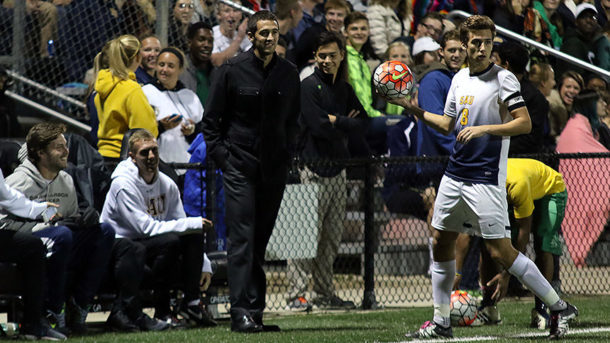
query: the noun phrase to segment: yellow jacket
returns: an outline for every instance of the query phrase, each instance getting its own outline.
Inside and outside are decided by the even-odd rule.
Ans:
[[[133,128],[143,128],[149,130],[154,136],[158,136],[158,129],[155,114],[140,86],[136,81],[135,73],[130,72],[128,81],[113,76],[109,69],[104,69],[99,72],[94,88],[96,92],[95,103],[99,118],[98,139],[98,150],[103,157],[119,158],[124,133]]]

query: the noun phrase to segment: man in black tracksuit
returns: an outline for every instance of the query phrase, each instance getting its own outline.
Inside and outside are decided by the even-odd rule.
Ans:
[[[301,155],[305,160],[323,159],[327,160],[346,159],[350,157],[348,142],[354,143],[358,138],[363,142],[366,129],[366,113],[349,83],[341,75],[344,68],[345,44],[339,33],[326,31],[320,35],[314,57],[317,64],[314,73],[303,81],[301,88],[301,115],[299,122],[302,130],[303,148]],[[348,309],[355,308],[353,301],[344,301],[335,294],[333,284],[333,265],[343,233],[346,201],[346,173],[344,167],[323,165],[311,162],[300,173],[302,184],[316,184],[318,188],[318,215],[319,220],[317,254],[313,260],[306,259],[292,260],[288,262],[291,285],[288,301],[290,307],[296,309],[304,309],[310,306],[305,297],[308,284],[307,274],[311,271],[314,284],[312,302],[319,307]]]
[[[265,250],[273,229],[285,187],[290,161],[290,148],[294,146],[291,141],[296,137],[300,87],[296,66],[274,54],[279,35],[279,28],[276,17],[268,11],[258,11],[248,21],[248,36],[253,44],[253,48],[229,60],[215,72],[203,119],[203,132],[210,155],[223,172],[223,183],[225,188],[228,264],[228,277],[231,307],[232,331],[241,332],[278,331],[279,327],[262,325],[262,314],[265,306],[266,280],[263,268]]]

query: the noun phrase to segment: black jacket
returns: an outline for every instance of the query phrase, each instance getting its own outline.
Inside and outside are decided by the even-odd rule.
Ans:
[[[367,115],[350,84],[338,76],[333,84],[332,75],[323,73],[319,68],[315,68],[314,73],[303,81],[301,87],[301,115],[299,119],[299,123],[302,130],[301,139],[302,150],[300,155],[306,159],[345,159],[350,157],[348,142],[364,136]],[[333,176],[339,173],[342,168],[311,168],[320,176]],[[349,118],[348,115],[351,110],[356,110],[360,112],[356,118]],[[336,121],[333,126],[329,119],[328,114],[336,115]]]
[[[203,119],[203,132],[209,154],[217,165],[224,171],[227,162],[247,176],[257,178],[261,176],[265,180],[270,181],[285,182],[290,159],[297,133],[297,120],[300,109],[300,84],[298,74],[293,64],[275,55],[267,67],[263,69],[263,62],[255,56],[253,48],[229,60],[213,73],[212,84],[205,108]]]
[[[531,119],[532,126],[531,133],[514,136],[510,138],[509,154],[523,154],[549,152],[553,150],[549,144],[551,140],[549,136],[550,130],[550,126],[548,117],[549,109],[549,103],[541,92],[528,80],[523,80],[520,82],[521,88],[521,94],[524,100]]]

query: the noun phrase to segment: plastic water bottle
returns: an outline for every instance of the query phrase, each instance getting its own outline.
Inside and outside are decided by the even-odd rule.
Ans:
[[[18,335],[19,331],[19,327],[17,323],[13,323],[9,322],[10,323],[1,323],[0,325],[2,329],[6,334],[9,337]]]
[[[47,48],[48,56],[51,57],[55,57],[55,49],[54,40],[49,40],[47,43]]]

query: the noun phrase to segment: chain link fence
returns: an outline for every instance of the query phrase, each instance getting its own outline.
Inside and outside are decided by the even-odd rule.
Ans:
[[[364,308],[426,304],[431,301],[431,286],[428,270],[430,260],[429,245],[430,230],[428,223],[434,192],[442,176],[445,159],[411,157],[340,161],[316,161],[295,163],[271,240],[268,247],[266,265],[268,289],[267,307],[272,310],[286,310],[296,296],[303,296],[310,301],[333,292],[342,299]],[[608,219],[610,215],[610,154],[547,154],[528,157],[537,159],[563,173],[568,192],[566,214],[562,227],[563,254],[560,258],[559,278],[552,283],[562,292],[569,294],[602,294],[610,291],[610,238]],[[476,255],[466,260],[476,275],[479,250],[475,250]],[[533,247],[531,242],[527,254],[534,257]]]
[[[90,70],[93,64],[93,59],[107,41],[122,34],[131,34],[141,38],[156,33],[165,44],[171,19],[170,0],[98,0],[1,0],[0,13],[0,64],[11,70],[11,75],[15,83],[11,91],[52,109],[86,123],[88,119],[85,109],[84,102],[92,76]],[[157,21],[157,17],[164,19]]]

